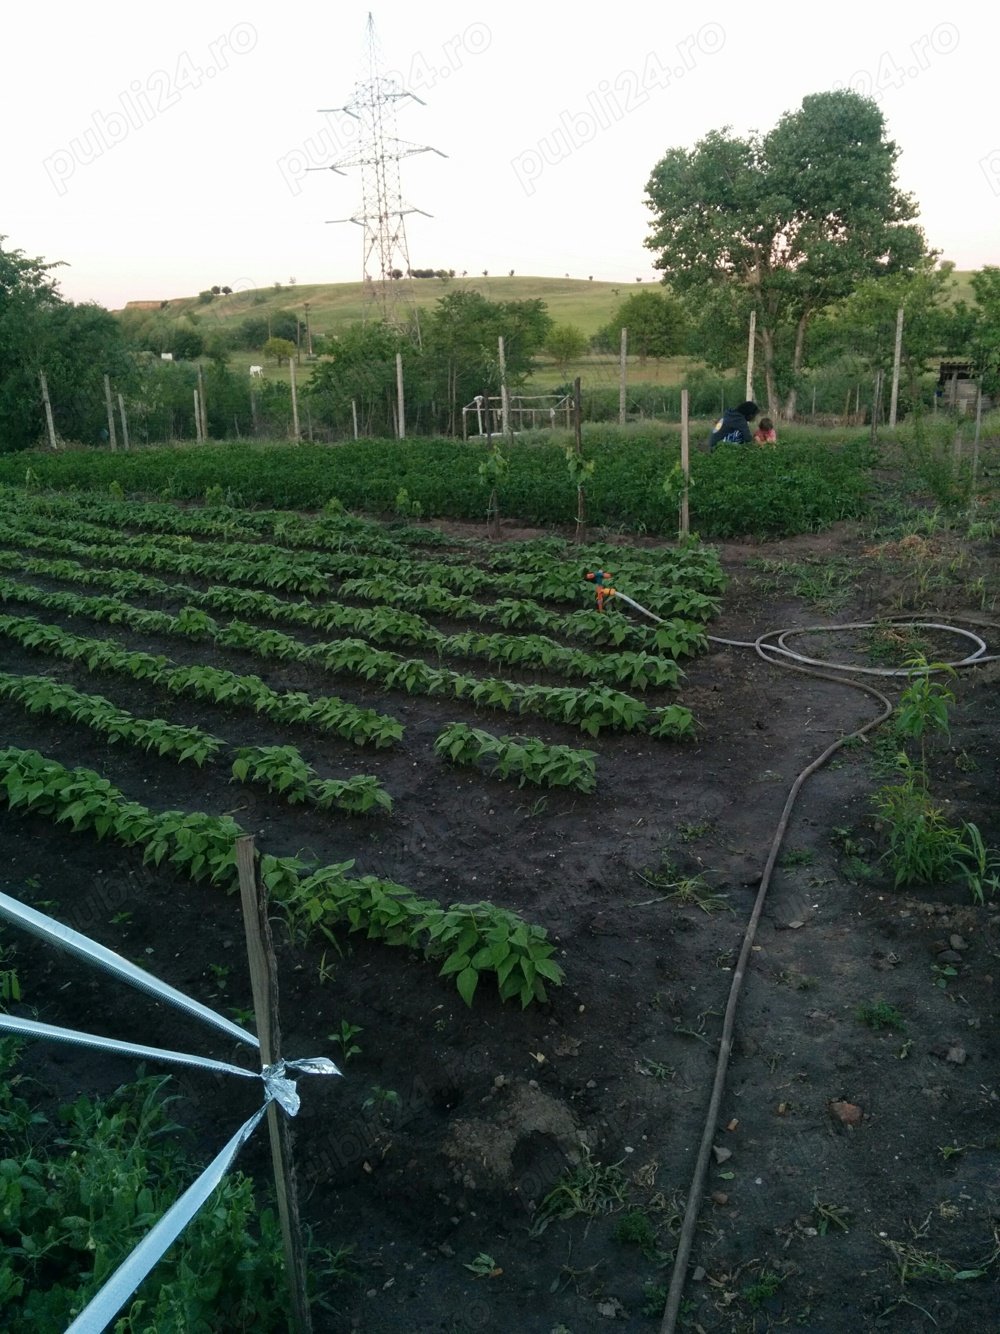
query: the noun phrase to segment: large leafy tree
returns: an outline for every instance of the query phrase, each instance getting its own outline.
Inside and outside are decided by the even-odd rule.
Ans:
[[[961,353],[967,341],[967,312],[965,306],[952,300],[957,285],[950,262],[936,267],[930,257],[912,272],[863,281],[848,297],[819,316],[812,327],[810,361],[817,365],[833,359],[851,357],[870,369],[889,370],[893,362],[898,311],[903,309],[903,333],[901,349],[902,380],[912,402],[917,401],[919,379],[935,356]]]
[[[1000,266],[987,266],[972,274],[971,282],[976,304],[969,314],[969,332],[967,346],[982,382],[984,392],[995,395],[1000,389]]]
[[[15,450],[29,447],[44,439],[45,427],[39,372],[45,372],[58,434],[66,439],[97,443],[106,421],[103,374],[111,374],[118,389],[128,389],[135,374],[120,325],[110,313],[98,305],[69,303],[62,300],[51,271],[58,266],[15,250],[5,250],[0,236],[0,450]]]
[[[656,264],[673,289],[695,309],[725,312],[729,323],[745,329],[750,310],[757,310],[757,332],[770,415],[794,416],[797,379],[804,363],[808,327],[818,312],[849,295],[862,280],[913,271],[927,251],[923,233],[912,221],[918,210],[912,198],[898,190],[894,174],[899,148],[886,138],[884,118],[875,102],[847,90],[807,95],[798,111],[786,113],[769,133],[739,138],[726,129],[711,132],[693,148],[671,148],[655,167],[648,183],[646,201],[655,216],[646,245],[658,253]]]
[[[453,434],[460,430],[459,410],[477,394],[496,395],[500,391],[499,337],[503,337],[507,384],[513,388],[521,385],[531,371],[534,356],[543,348],[554,325],[542,299],[494,302],[473,291],[452,292],[438,301],[422,328],[423,358],[428,392],[433,400],[447,407],[448,428]]]
[[[617,350],[620,345],[621,328],[627,329],[627,346],[629,353],[638,355],[642,365],[648,357],[659,358],[677,355],[684,350],[687,322],[684,310],[679,301],[667,293],[650,288],[633,294],[620,304],[610,321],[595,336],[595,345],[604,350]]]
[[[396,395],[396,352],[403,352],[404,375],[413,376],[413,364],[417,356],[404,335],[382,323],[359,323],[350,326],[335,338],[329,338],[326,358],[315,364],[308,386],[308,393],[321,419],[341,431],[350,430],[353,421],[352,402],[358,415],[359,427],[363,434],[391,436],[395,432],[394,414]],[[413,402],[409,392],[406,402]]]

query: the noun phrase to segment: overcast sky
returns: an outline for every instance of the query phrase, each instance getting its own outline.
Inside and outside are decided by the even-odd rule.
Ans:
[[[401,163],[405,202],[432,215],[406,219],[412,266],[628,281],[654,279],[644,192],[651,170],[666,148],[692,145],[711,129],[767,130],[807,94],[846,85],[877,97],[900,153],[898,182],[917,197],[929,243],[964,270],[1000,261],[1000,118],[996,111],[999,21],[983,8],[845,2],[820,8],[771,3],[560,5],[514,1],[498,6],[387,0],[371,10],[386,63],[424,102],[399,105],[397,135],[447,155],[423,153]],[[325,223],[361,211],[361,175],[311,171],[359,151],[349,116],[319,114],[348,102],[363,70],[368,4],[170,2],[156,5],[57,2],[9,7],[4,19],[3,176],[0,227],[6,246],[68,265],[57,272],[64,297],[119,308],[126,300],[181,297],[217,283],[237,287],[357,281],[362,271],[362,229]]]

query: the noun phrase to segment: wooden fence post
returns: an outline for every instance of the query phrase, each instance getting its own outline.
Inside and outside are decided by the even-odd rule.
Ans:
[[[44,371],[40,370],[39,375],[50,446],[54,450],[58,448],[55,430],[51,404],[46,377]]]
[[[109,374],[105,374],[103,378],[104,380],[105,398],[106,403],[110,449],[115,452],[117,447],[115,422],[112,401],[112,397]]]
[[[689,511],[690,462],[689,451],[689,400],[688,391],[685,387],[681,392],[681,469],[683,477],[680,507],[680,536],[683,540],[688,537],[690,532]]]
[[[267,1068],[281,1059],[277,972],[269,926],[267,892],[258,874],[253,835],[236,839],[236,857],[248,952],[256,1024],[262,1065]],[[303,1247],[289,1125],[286,1113],[271,1099],[267,1112],[275,1185],[292,1309],[292,1322],[297,1334],[311,1334],[312,1324],[307,1293],[305,1251]]]
[[[128,451],[130,446],[127,421],[125,407],[122,394],[118,393],[117,398],[121,420],[123,443],[123,450]],[[112,437],[112,449],[115,449],[114,437]]]
[[[627,369],[627,328],[623,327],[621,331],[620,346],[620,372],[619,395],[619,425],[624,426],[626,422],[626,391]]]

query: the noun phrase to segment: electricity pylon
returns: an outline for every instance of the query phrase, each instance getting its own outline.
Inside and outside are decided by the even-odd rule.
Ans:
[[[387,323],[399,325],[404,289],[409,290],[410,261],[404,219],[409,213],[431,214],[403,203],[399,164],[403,158],[430,151],[446,157],[436,148],[408,143],[396,137],[396,104],[407,97],[423,105],[422,100],[383,73],[384,63],[371,12],[367,21],[366,71],[356,84],[351,100],[342,107],[322,110],[321,114],[340,110],[359,121],[360,146],[354,153],[318,170],[330,170],[342,175],[352,168],[360,168],[362,189],[361,210],[347,218],[327,220],[331,222],[351,222],[363,228],[362,280]]]

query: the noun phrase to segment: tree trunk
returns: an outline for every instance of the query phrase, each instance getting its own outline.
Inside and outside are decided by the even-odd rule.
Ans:
[[[778,394],[774,376],[774,358],[773,339],[770,328],[759,324],[758,331],[764,355],[765,388],[768,406],[768,415],[775,418],[780,416]]]
[[[800,316],[796,329],[792,366],[793,384],[787,395],[784,412],[784,419],[790,421],[794,419],[797,399],[797,391],[795,384],[800,373],[804,352],[805,335],[811,312],[807,311]]]

